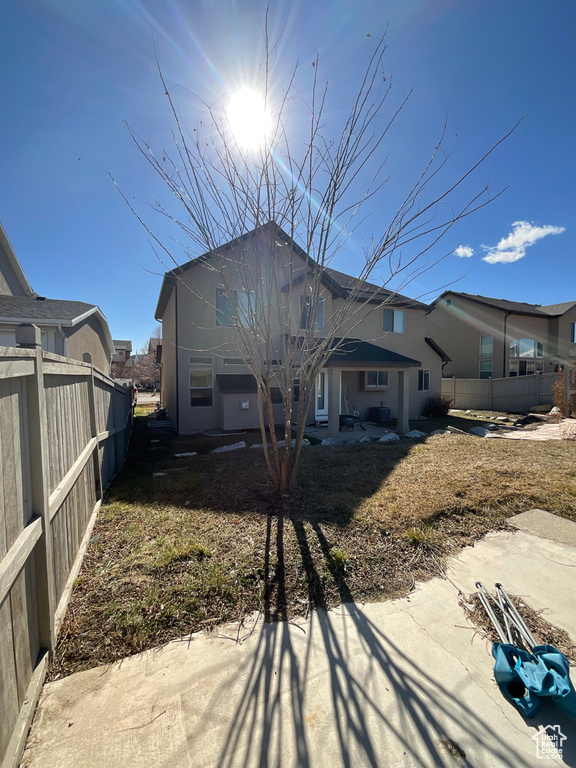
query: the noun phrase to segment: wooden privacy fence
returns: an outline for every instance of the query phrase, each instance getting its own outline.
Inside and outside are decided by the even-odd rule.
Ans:
[[[116,385],[113,380],[91,367],[88,354],[84,363],[45,352],[40,348],[40,331],[30,324],[17,329],[18,348],[0,347],[0,761],[3,768],[17,766],[44,678],[48,657],[55,647],[56,637],[101,503],[102,493],[124,461],[132,421],[132,390]]]
[[[442,378],[442,394],[451,398],[454,408],[502,411],[520,413],[528,411],[532,407],[538,405],[553,405],[554,400],[553,387],[559,374],[551,373],[504,378],[484,379]]]

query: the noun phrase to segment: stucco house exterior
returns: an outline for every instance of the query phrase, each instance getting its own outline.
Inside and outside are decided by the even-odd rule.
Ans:
[[[216,252],[208,252],[164,274],[155,316],[162,324],[162,399],[172,424],[182,434],[218,429],[225,431],[258,428],[256,383],[239,350],[241,343],[227,297],[232,290],[238,304],[254,301],[273,301],[292,313],[291,333],[281,335],[280,328],[273,329],[271,345],[272,366],[283,367],[282,344],[298,343],[300,328],[313,323],[311,318],[305,321],[312,259],[273,221],[227,243]],[[365,282],[356,299],[363,303],[362,314],[341,326],[338,337],[346,340],[341,349],[332,353],[318,377],[308,420],[327,424],[332,433],[339,430],[339,416],[358,410],[365,419],[371,407],[390,408],[392,418],[398,418],[398,431],[407,431],[409,418],[421,414],[429,395],[439,393],[443,358],[425,330],[429,306]],[[323,269],[314,329],[319,336],[328,328],[354,286],[355,279],[334,269]],[[246,274],[266,275],[270,265],[284,273],[286,288],[270,299],[263,287],[262,296],[256,299],[259,289],[247,285]],[[216,257],[230,265],[227,291],[223,287],[221,273],[213,267]],[[282,402],[279,395],[273,409],[279,425],[283,422]],[[299,397],[298,382],[294,381],[294,398]],[[250,269],[245,268],[249,251]]]
[[[450,291],[446,291],[433,302],[429,320],[430,333],[451,358],[444,367],[444,376],[454,376],[460,378],[502,378],[554,372],[565,363],[576,363],[576,301],[550,305],[537,305]]]
[[[114,347],[106,318],[98,306],[83,302],[51,299],[39,295],[32,290],[3,228],[0,223],[0,346],[16,346],[15,329],[21,323],[32,323],[40,327],[43,350],[82,361],[85,352],[91,353],[93,365],[107,375],[110,370],[110,361]]]

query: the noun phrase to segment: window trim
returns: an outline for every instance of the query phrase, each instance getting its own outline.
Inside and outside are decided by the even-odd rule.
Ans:
[[[319,295],[316,311],[313,330],[318,331],[323,331],[325,326],[324,308],[325,304],[325,298]],[[305,315],[304,304],[306,302],[307,311],[306,316],[306,320],[310,309],[311,297],[301,294],[300,297],[300,311],[299,326],[300,330],[308,330],[308,323],[304,324]]]
[[[488,379],[493,378],[493,358],[480,358],[479,363],[479,379]],[[482,371],[482,366],[483,362],[485,364],[490,363],[490,370],[489,375],[481,375],[487,373],[487,371]]]
[[[386,307],[383,308],[382,325],[383,331],[386,333],[405,333],[406,325],[406,311],[402,309],[393,309]],[[385,324],[386,313],[392,313],[392,329],[386,329]],[[401,330],[397,328],[397,318],[402,317]]]
[[[189,402],[190,408],[214,408],[214,369],[207,366],[201,366],[190,365],[189,370]],[[193,387],[190,380],[192,372],[199,371],[203,373],[210,372],[211,382],[210,387]],[[195,405],[192,401],[192,390],[207,390],[209,389],[211,401],[209,405],[207,404]]]
[[[493,359],[494,355],[494,335],[480,335],[479,345],[480,343],[479,352],[479,359]],[[483,339],[490,339],[491,341],[490,343],[491,349],[489,354],[483,353]]]
[[[246,325],[245,321],[249,322],[255,319],[257,315],[256,296],[256,292],[252,290],[238,289],[233,289],[229,291],[223,288],[216,288],[215,295],[215,305],[216,327],[234,327],[240,324]],[[247,297],[251,295],[253,298],[249,302],[246,297],[242,309],[243,317],[239,316],[239,296]],[[224,300],[227,305],[226,309],[218,306],[219,298]],[[231,322],[222,322],[227,319]]]
[[[389,388],[389,371],[387,370],[370,369],[364,371],[364,391],[380,391],[385,390]],[[368,373],[375,373],[377,384],[368,384]],[[380,374],[385,374],[386,382],[385,384],[379,384],[378,381]]]
[[[417,391],[425,392],[426,391],[430,391],[430,369],[418,369]]]

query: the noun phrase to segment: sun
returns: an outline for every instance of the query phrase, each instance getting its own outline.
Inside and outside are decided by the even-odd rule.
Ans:
[[[255,91],[248,89],[244,89],[230,95],[228,106],[226,111],[229,124],[233,137],[240,148],[247,150],[256,150],[264,143],[271,127],[271,119],[270,112],[266,108],[265,99]]]

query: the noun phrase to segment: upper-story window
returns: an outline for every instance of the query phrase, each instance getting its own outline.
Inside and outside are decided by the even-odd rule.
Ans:
[[[510,340],[509,351],[509,376],[515,376],[530,375],[543,372],[543,367],[544,347],[542,343],[533,339],[523,338]]]
[[[576,343],[576,322],[571,322],[570,325],[570,342],[572,343]]]
[[[484,379],[491,378],[493,374],[493,335],[484,335],[480,337],[480,349],[479,353],[480,357],[479,366],[479,378]]]
[[[489,335],[480,337],[480,358],[493,358],[493,336]]]
[[[403,333],[405,329],[405,310],[383,309],[383,331],[388,332]]]
[[[300,329],[306,329],[311,327],[311,306],[312,300],[310,296],[300,296]],[[319,297],[316,309],[314,327],[315,330],[324,330],[324,298]]]
[[[252,321],[256,315],[256,294],[252,291],[245,291],[216,289],[216,322],[217,326],[233,326],[239,323],[246,325]]]

